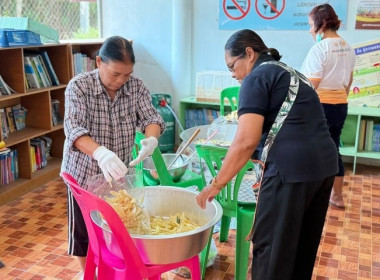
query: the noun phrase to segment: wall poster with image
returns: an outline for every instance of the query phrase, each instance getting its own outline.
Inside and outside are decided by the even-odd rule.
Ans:
[[[353,45],[356,55],[356,61],[353,76],[353,82],[348,97],[348,102],[349,106],[359,106],[376,107],[380,108],[380,38],[375,40],[366,42],[355,45]]]
[[[376,0],[359,0],[357,4],[356,20],[355,29],[363,29],[380,30],[380,1]]]

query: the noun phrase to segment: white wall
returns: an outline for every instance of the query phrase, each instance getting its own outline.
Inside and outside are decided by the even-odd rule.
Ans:
[[[144,80],[151,92],[161,92],[173,94],[173,107],[177,110],[179,99],[194,94],[196,72],[204,70],[227,70],[224,61],[224,44],[235,30],[218,30],[218,0],[123,0],[102,0],[103,36],[120,35],[134,40],[134,48],[136,56],[135,73]],[[308,31],[274,31],[254,30],[261,36],[268,47],[277,48],[283,56],[282,61],[298,69],[310,48],[314,43]],[[349,0],[348,19],[347,29],[338,33],[351,44],[368,41],[380,37],[380,31],[355,30],[355,20],[356,0]],[[187,32],[191,34],[178,34]]]

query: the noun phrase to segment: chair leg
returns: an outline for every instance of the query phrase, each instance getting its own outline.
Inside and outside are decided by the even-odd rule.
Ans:
[[[194,280],[199,280],[203,279],[201,277],[200,260],[198,255],[195,255],[189,262],[188,267],[191,273],[191,279]]]
[[[243,207],[238,206],[237,213],[237,225],[236,238],[235,261],[235,280],[246,280],[247,276],[248,265],[249,253],[251,241],[247,241],[245,240],[251,228],[253,221],[254,212],[254,208],[252,209],[246,209]]]
[[[227,242],[228,240],[231,217],[230,217],[223,215],[221,220],[221,224],[219,237],[219,241],[222,242]]]
[[[201,264],[201,278],[204,279],[207,266],[209,253],[210,249],[210,246],[212,241],[213,229],[215,227],[212,227],[210,233],[210,234],[207,245],[205,247],[201,252],[200,262]]]
[[[96,266],[94,258],[94,254],[92,250],[89,245],[88,252],[88,254],[86,258],[85,268],[83,280],[93,280],[95,277]]]

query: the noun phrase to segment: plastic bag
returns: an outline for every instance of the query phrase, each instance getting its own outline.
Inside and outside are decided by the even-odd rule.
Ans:
[[[207,137],[209,137],[213,134],[212,139],[210,142],[216,145],[221,146],[229,146],[233,140],[234,137],[236,133],[237,127],[237,119],[231,119],[227,117],[223,116],[216,118],[213,122],[212,122],[208,128],[207,133]]]
[[[144,193],[138,186],[138,175],[129,173],[124,177],[115,181],[107,182],[102,174],[96,175],[90,178],[86,183],[87,190],[107,201],[115,210],[118,214],[129,232],[135,234],[149,234],[150,230],[150,216],[144,204]]]
[[[217,256],[218,252],[215,241],[212,237],[209,250],[209,254],[208,256],[207,263],[206,267],[209,267],[213,265]]]

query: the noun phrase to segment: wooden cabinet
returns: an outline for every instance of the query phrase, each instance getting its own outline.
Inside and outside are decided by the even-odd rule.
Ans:
[[[373,120],[375,123],[380,124],[380,108],[360,107],[348,107],[348,115],[342,132],[341,139],[341,144],[340,151],[341,155],[353,158],[353,172],[355,175],[357,161],[359,158],[376,159],[380,159],[380,152],[362,150],[359,146],[361,131],[360,127],[362,120]]]
[[[0,59],[1,63],[0,74],[4,80],[16,93],[9,95],[0,95],[0,108],[6,108],[19,104],[27,109],[25,124],[26,128],[9,133],[6,139],[1,131],[1,139],[6,143],[6,147],[17,150],[18,154],[18,162],[19,178],[12,182],[0,187],[0,205],[12,200],[29,191],[34,188],[38,187],[59,176],[60,169],[63,151],[64,137],[63,124],[53,125],[51,100],[59,100],[59,106],[58,111],[60,116],[63,120],[64,112],[64,93],[67,84],[73,76],[73,68],[72,51],[79,51],[86,54],[94,59],[97,51],[103,42],[94,42],[92,43],[70,43],[10,48],[0,48]],[[26,88],[26,78],[24,68],[24,53],[29,50],[36,51],[46,51],[49,57],[59,81],[59,85],[57,86],[29,89]],[[30,151],[31,139],[42,136],[46,136],[52,139],[52,145],[50,151],[51,158],[48,161],[47,166],[32,173],[32,163]]]

